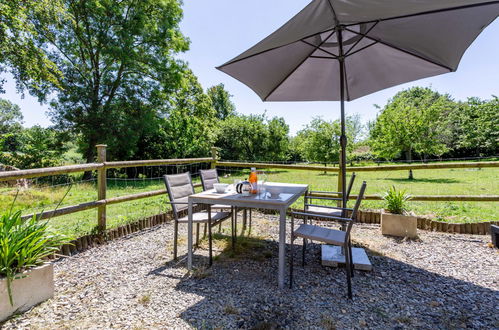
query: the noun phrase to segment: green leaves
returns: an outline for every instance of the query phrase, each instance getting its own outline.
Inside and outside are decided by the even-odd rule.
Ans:
[[[61,245],[67,243],[68,238],[64,236],[54,234],[49,232],[47,222],[40,222],[34,217],[23,222],[20,211],[15,212],[9,211],[0,216],[0,276],[7,276],[10,302],[12,306],[13,304],[10,285],[16,274],[20,273],[27,269],[42,264],[44,258],[57,251]]]
[[[269,161],[286,160],[288,156],[288,151],[289,141],[288,136],[289,128],[283,118],[275,117],[269,120],[265,115],[250,115],[248,116],[239,114],[231,116],[220,122],[217,134],[216,146],[220,148],[221,152],[221,158],[227,160]]]
[[[397,191],[394,185],[382,196],[385,203],[385,209],[389,212],[395,214],[404,214],[407,210],[407,203],[412,197],[408,194],[407,194],[405,190],[401,190]]]
[[[375,153],[381,158],[390,159],[396,158],[402,155],[411,161],[413,152],[425,156],[430,155],[439,156],[449,150],[446,143],[450,138],[451,133],[447,126],[449,114],[458,106],[448,95],[442,95],[427,88],[416,87],[400,92],[393,97],[382,110],[371,130],[370,143]]]

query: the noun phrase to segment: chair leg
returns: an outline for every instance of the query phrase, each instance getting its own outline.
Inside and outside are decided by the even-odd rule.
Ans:
[[[252,218],[251,209],[250,209],[249,224],[249,231],[248,235],[250,236],[251,235],[252,223]]]
[[[175,219],[174,224],[174,244],[173,248],[174,260],[177,260],[177,250],[178,232],[178,223]]]
[[[200,225],[198,222],[196,225],[196,248],[199,247],[199,239]]]
[[[290,254],[290,271],[289,288],[291,289],[293,285],[293,275],[294,255],[294,220],[292,215],[291,220],[291,235]]]
[[[234,220],[234,241],[237,241],[237,207],[236,210]]]
[[[211,212],[211,208],[212,207],[208,206],[208,223],[209,241],[209,265],[211,268],[213,260],[212,243],[212,225]]]
[[[302,267],[306,266],[305,265],[305,256],[306,250],[307,240],[305,239],[303,239],[302,256]]]
[[[352,294],[351,275],[351,257],[350,252],[348,248],[346,248],[345,251],[345,255],[346,265],[345,269],[347,277],[348,297],[350,299],[352,299]]]
[[[349,255],[351,260],[350,265],[351,277],[354,277],[354,265],[352,249],[351,240],[349,239],[348,245],[349,251]]]
[[[235,244],[234,227],[234,219],[237,215],[235,207],[231,207],[231,236],[232,246],[232,250],[235,251]]]

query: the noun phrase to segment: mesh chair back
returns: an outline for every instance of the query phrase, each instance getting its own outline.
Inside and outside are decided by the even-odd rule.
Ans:
[[[216,169],[210,169],[206,170],[200,170],[200,174],[203,188],[203,190],[209,190],[214,188],[214,183],[219,183],[219,179],[218,174]]]
[[[194,194],[194,189],[191,177],[190,172],[185,172],[187,173],[172,175],[165,175],[164,179],[169,198],[171,202],[182,203],[187,203],[185,204],[171,204],[174,213],[177,218],[179,212],[184,210],[188,208],[187,201],[188,203],[188,196]]]

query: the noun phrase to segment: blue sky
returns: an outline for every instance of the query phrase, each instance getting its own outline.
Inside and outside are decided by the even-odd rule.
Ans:
[[[245,1],[223,0],[185,0],[184,9],[184,19],[181,25],[181,31],[191,39],[191,50],[179,57],[186,60],[205,88],[222,82],[232,95],[238,111],[245,114],[267,112],[268,116],[283,116],[289,124],[292,134],[299,130],[315,116],[321,116],[325,119],[337,119],[339,115],[339,102],[292,102],[264,103],[247,87],[214,68],[239,54],[271,33],[283,24],[309,3],[309,0],[259,0]],[[462,100],[470,96],[489,98],[493,95],[499,95],[499,20],[496,20],[481,34],[465,54],[457,72],[426,79],[398,86],[378,92],[348,103],[346,107],[347,114],[359,113],[364,122],[374,118],[376,114],[373,104],[383,105],[398,91],[414,86],[430,86],[440,92],[450,94],[456,99]],[[26,126],[37,124],[46,126],[51,124],[45,113],[48,107],[39,105],[36,100],[28,96],[22,99],[15,92],[14,84],[7,76],[6,94],[0,96],[20,105],[24,113]]]

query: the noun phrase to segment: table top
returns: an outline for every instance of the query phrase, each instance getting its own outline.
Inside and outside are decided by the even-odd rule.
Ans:
[[[244,196],[233,191],[228,191],[224,193],[217,193],[214,189],[191,195],[189,198],[193,203],[212,204],[219,204],[232,206],[271,209],[278,209],[288,207],[307,191],[309,185],[301,184],[293,184],[268,182],[264,184],[267,188],[269,186],[281,188],[279,195],[272,196],[269,192],[266,192]]]

